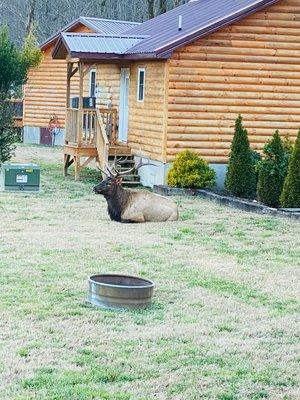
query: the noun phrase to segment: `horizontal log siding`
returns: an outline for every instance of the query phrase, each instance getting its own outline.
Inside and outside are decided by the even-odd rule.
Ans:
[[[253,147],[259,151],[277,128],[283,135],[288,134],[294,139],[300,126],[300,0],[283,0],[277,4],[265,10],[182,48],[176,51],[170,60],[169,77],[169,102],[167,145],[167,157],[169,161],[179,152],[186,148],[191,148],[210,162],[222,163],[227,162],[233,133],[234,123],[238,113],[242,114]]]
[[[89,68],[89,70],[86,74],[84,78],[84,96],[89,96],[90,74],[90,69],[96,69],[96,84],[106,93],[110,93],[111,95],[112,107],[119,109],[120,80],[120,66],[117,64],[96,64],[94,65],[85,65],[84,69]],[[106,107],[103,104],[102,107]]]
[[[156,62],[135,63],[131,66],[130,77],[129,119],[128,140],[129,146],[137,153],[141,150],[144,155],[155,160],[164,161],[164,154],[165,144],[167,100],[166,79],[166,62],[154,61]],[[145,95],[144,102],[137,102],[137,82],[138,68],[145,68]]]
[[[25,126],[42,127],[48,127],[50,117],[55,114],[58,115],[60,126],[64,128],[65,122],[66,94],[67,74],[66,60],[56,60],[52,59],[53,45],[44,52],[42,61],[38,68],[33,68],[29,70],[28,81],[24,88],[24,110],[23,114]],[[72,79],[71,96],[78,96],[78,73]],[[79,32],[91,32],[91,30],[81,25],[74,31]]]

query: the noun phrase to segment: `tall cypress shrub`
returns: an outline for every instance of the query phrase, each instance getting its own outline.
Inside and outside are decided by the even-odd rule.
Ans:
[[[259,201],[271,207],[278,207],[280,195],[282,191],[284,180],[287,173],[288,157],[283,147],[283,143],[277,130],[274,134],[272,139],[264,146],[264,159],[258,163],[258,177],[257,196]]]
[[[249,143],[247,130],[243,126],[242,116],[240,114],[235,123],[235,132],[231,146],[231,150],[225,182],[225,186],[229,192],[238,197],[253,198],[255,197],[256,189],[256,176],[255,174],[253,158]]]
[[[282,207],[291,208],[300,208],[300,129],[295,144],[294,149],[289,162],[288,168],[288,172],[286,178],[284,182],[283,190],[280,199],[280,203]]]

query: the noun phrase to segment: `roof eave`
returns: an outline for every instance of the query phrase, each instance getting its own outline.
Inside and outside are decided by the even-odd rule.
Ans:
[[[71,52],[73,51],[69,52],[69,53],[72,58],[77,58],[83,60],[92,60],[90,59],[97,60],[113,60],[120,59],[120,56],[122,55],[115,53],[99,53],[79,52]]]
[[[56,41],[59,37],[61,33],[73,28],[80,24],[84,25],[81,20],[81,18],[76,18],[78,19],[74,20],[70,23],[60,30],[58,31],[43,42],[39,46],[42,51],[45,50]]]
[[[154,52],[150,52],[152,53],[127,53],[123,55],[123,58],[129,60],[159,60],[168,59],[169,57],[169,55],[161,55],[163,56],[158,55]]]
[[[77,52],[69,52],[69,55],[73,58],[77,58],[83,60],[96,60],[94,61],[100,60],[98,61],[105,60],[133,60],[131,61],[138,60],[154,60],[163,59],[166,57],[159,57],[154,53],[129,54],[107,53],[99,53]]]
[[[60,30],[55,33],[43,42],[39,46],[42,51],[46,50],[49,46],[50,46],[58,39],[60,34],[74,28],[80,24],[87,27],[88,28],[96,31],[97,29],[93,23],[87,18],[82,16],[72,21],[67,25]],[[122,21],[116,20],[116,22],[120,22],[125,23],[127,22],[133,24],[140,25],[140,23],[129,21]]]
[[[65,59],[57,56],[59,50],[62,45],[64,45],[68,54],[72,53],[71,52],[71,50],[68,45],[66,41],[65,40],[64,36],[61,34],[52,52],[52,58],[55,59]]]

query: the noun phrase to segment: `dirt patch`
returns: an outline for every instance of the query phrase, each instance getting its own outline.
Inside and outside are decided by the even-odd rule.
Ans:
[[[63,147],[50,147],[42,146],[18,145],[15,151],[15,155],[12,159],[13,162],[23,162],[21,163],[39,162],[53,164],[63,163]]]

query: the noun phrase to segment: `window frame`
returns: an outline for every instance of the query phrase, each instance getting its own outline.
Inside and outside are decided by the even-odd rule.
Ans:
[[[140,67],[139,69],[138,67],[137,86],[137,101],[141,103],[144,102],[145,98],[145,84],[146,80],[145,71],[145,67]],[[142,98],[140,99],[141,77],[141,73],[143,73],[143,83],[142,85],[143,89]]]
[[[97,97],[96,96],[96,88],[97,84],[96,82],[97,76],[97,72],[95,68],[94,68],[90,70],[89,75],[89,97]],[[95,75],[94,90],[94,95],[92,96],[92,76],[93,72],[95,74],[94,77]]]

